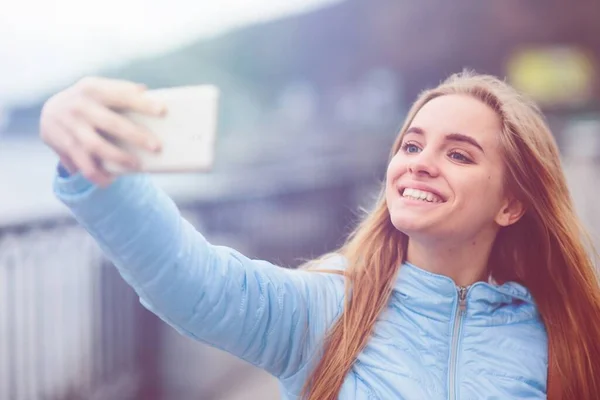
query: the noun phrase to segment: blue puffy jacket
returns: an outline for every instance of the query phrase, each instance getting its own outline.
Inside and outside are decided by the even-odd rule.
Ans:
[[[298,399],[304,383],[322,354],[324,336],[341,314],[344,302],[344,281],[339,275],[279,268],[267,262],[248,259],[231,248],[210,245],[180,214],[174,203],[144,175],[121,177],[107,189],[99,189],[77,174],[56,177],[54,188],[56,194],[72,211],[77,220],[89,231],[126,280],[136,291],[146,307],[183,334],[226,351],[268,371],[279,379],[284,399]],[[447,277],[430,273],[406,262],[401,268],[389,304],[380,317],[368,345],[358,356],[341,390],[340,399],[474,400],[491,399],[546,399],[547,361],[547,336],[532,297],[522,285],[508,282],[500,286],[479,282],[462,291]],[[342,257],[323,267],[345,268]]]

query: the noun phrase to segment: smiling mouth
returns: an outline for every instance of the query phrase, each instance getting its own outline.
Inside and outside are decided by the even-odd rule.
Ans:
[[[430,203],[442,203],[445,201],[441,197],[434,193],[422,190],[410,188],[406,188],[400,191],[401,196],[408,199],[417,200]]]

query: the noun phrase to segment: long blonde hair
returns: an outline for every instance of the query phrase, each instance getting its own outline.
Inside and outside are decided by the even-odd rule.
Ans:
[[[390,158],[398,151],[404,134],[416,114],[429,101],[442,95],[463,94],[476,98],[495,110],[502,122],[501,140],[507,174],[506,183],[514,195],[525,204],[527,211],[517,223],[501,230],[495,240],[489,262],[492,277],[498,282],[515,281],[527,286],[536,301],[548,334],[549,343],[548,400],[566,399],[589,400],[597,399],[600,392],[600,287],[595,268],[584,244],[589,240],[576,216],[562,168],[556,143],[537,106],[504,82],[494,77],[464,72],[450,77],[436,88],[422,93],[411,108],[393,146]],[[346,280],[346,303],[342,316],[331,329],[326,339],[323,356],[304,386],[303,395],[309,400],[336,400],[346,376],[358,355],[368,342],[378,317],[388,303],[399,267],[404,260],[408,238],[391,224],[383,189],[373,211],[368,214],[337,252],[346,258],[348,265],[344,273]]]

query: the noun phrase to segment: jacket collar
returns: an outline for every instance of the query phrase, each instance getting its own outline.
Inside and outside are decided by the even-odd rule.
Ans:
[[[459,295],[458,297],[459,288],[451,278],[424,270],[410,263],[406,262],[401,265],[394,288],[394,294],[409,308],[422,312],[429,313],[434,319],[448,319],[454,315],[454,311],[458,306]],[[510,311],[508,316],[516,319],[537,317],[537,310],[532,295],[523,285],[515,282],[506,282],[500,285],[486,282],[478,282],[468,287],[466,294],[466,304],[467,314],[492,313],[499,310]]]

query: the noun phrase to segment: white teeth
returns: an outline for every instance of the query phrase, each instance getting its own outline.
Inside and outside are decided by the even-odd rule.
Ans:
[[[420,190],[411,188],[405,188],[401,196],[405,197],[429,202],[437,203],[442,202],[441,198],[433,193]]]

